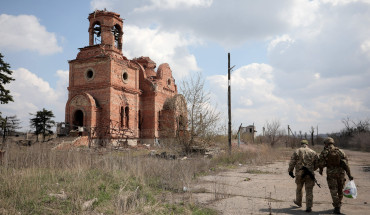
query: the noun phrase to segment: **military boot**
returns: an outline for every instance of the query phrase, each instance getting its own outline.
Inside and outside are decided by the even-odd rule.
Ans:
[[[303,206],[302,205],[302,204],[295,200],[293,201],[294,203],[295,204],[299,207]]]
[[[307,212],[309,213],[313,211],[312,210],[311,208],[307,208],[306,211]]]
[[[334,214],[341,214],[340,209],[340,207],[335,207],[334,210]]]

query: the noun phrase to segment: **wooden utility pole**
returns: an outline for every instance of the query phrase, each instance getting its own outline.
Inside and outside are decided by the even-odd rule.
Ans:
[[[316,130],[317,131],[316,135],[317,133],[316,138],[316,142],[318,145],[318,139],[319,135],[318,130],[318,124]]]
[[[228,138],[229,154],[231,154],[231,87],[230,74],[231,70],[230,65],[230,53],[228,53]]]
[[[287,134],[288,132],[286,143],[286,147],[288,147],[288,143],[290,143],[290,137],[289,139],[290,133],[290,128],[288,124],[287,131],[288,131]]]

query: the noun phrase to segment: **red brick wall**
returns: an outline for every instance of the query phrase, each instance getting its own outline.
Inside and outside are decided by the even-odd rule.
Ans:
[[[90,22],[89,35],[89,46],[81,48],[75,60],[69,61],[70,65],[69,82],[69,97],[66,107],[66,122],[72,123],[75,111],[80,110],[84,112],[84,127],[94,127],[104,125],[110,122],[114,127],[128,127],[132,132],[130,138],[150,138],[161,137],[159,130],[159,111],[162,111],[165,102],[177,94],[177,88],[170,68],[168,64],[161,64],[155,73],[156,64],[148,57],[142,57],[129,60],[124,56],[119,48],[114,48],[114,38],[109,29],[114,25],[118,25],[122,27],[123,23],[119,15],[111,12],[98,11],[97,13],[90,14],[89,18]],[[93,28],[95,22],[100,22],[102,29],[102,44],[95,45],[92,40],[93,36]],[[125,109],[127,106],[129,109],[128,115],[129,119],[128,125],[121,125],[122,117],[121,108]],[[163,116],[172,121],[163,124],[175,128],[174,117],[169,116],[169,112],[164,111]],[[88,77],[87,73],[90,69],[94,75]],[[139,121],[143,121],[139,132]],[[141,120],[139,117],[140,110]]]

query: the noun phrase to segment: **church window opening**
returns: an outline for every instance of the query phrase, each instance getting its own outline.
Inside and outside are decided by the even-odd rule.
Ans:
[[[101,26],[99,22],[96,22],[94,25],[93,29],[94,41],[94,45],[99,44],[101,44]]]
[[[121,107],[120,110],[120,126],[123,127],[124,127],[124,107]]]
[[[128,73],[125,71],[123,71],[122,75],[122,79],[124,83],[127,83],[128,79]]]
[[[124,113],[125,115],[125,125],[128,129],[129,127],[129,107],[127,106],[126,105]]]
[[[121,27],[117,24],[113,26],[111,31],[114,37],[114,46],[119,49],[123,48],[122,47],[122,41],[121,43],[122,34]]]
[[[74,120],[73,122],[74,126],[82,127],[83,125],[84,115],[82,111],[81,110],[77,110],[74,115]]]
[[[138,112],[138,119],[139,117],[138,124],[138,128],[140,132],[142,128],[142,126],[143,121],[140,109]]]
[[[85,74],[86,79],[88,80],[92,80],[94,77],[94,71],[92,69],[88,69]]]

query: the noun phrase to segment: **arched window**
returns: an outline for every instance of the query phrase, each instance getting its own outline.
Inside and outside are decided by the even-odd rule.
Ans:
[[[124,107],[121,107],[120,110],[120,126],[123,127],[124,127]]]
[[[129,107],[127,106],[126,105],[124,113],[125,115],[125,125],[128,129],[129,127]]]
[[[121,27],[117,24],[113,26],[111,31],[114,36],[114,46],[119,49],[122,49],[122,32]]]
[[[84,116],[82,111],[81,110],[77,110],[74,114],[74,118],[73,122],[74,126],[83,126]]]
[[[140,132],[142,128],[142,124],[143,120],[141,115],[141,111],[139,109],[138,113],[138,117],[139,119],[138,122],[138,126]]]
[[[94,25],[93,30],[93,44],[95,45],[97,44],[101,44],[101,26],[100,22],[96,22]]]

